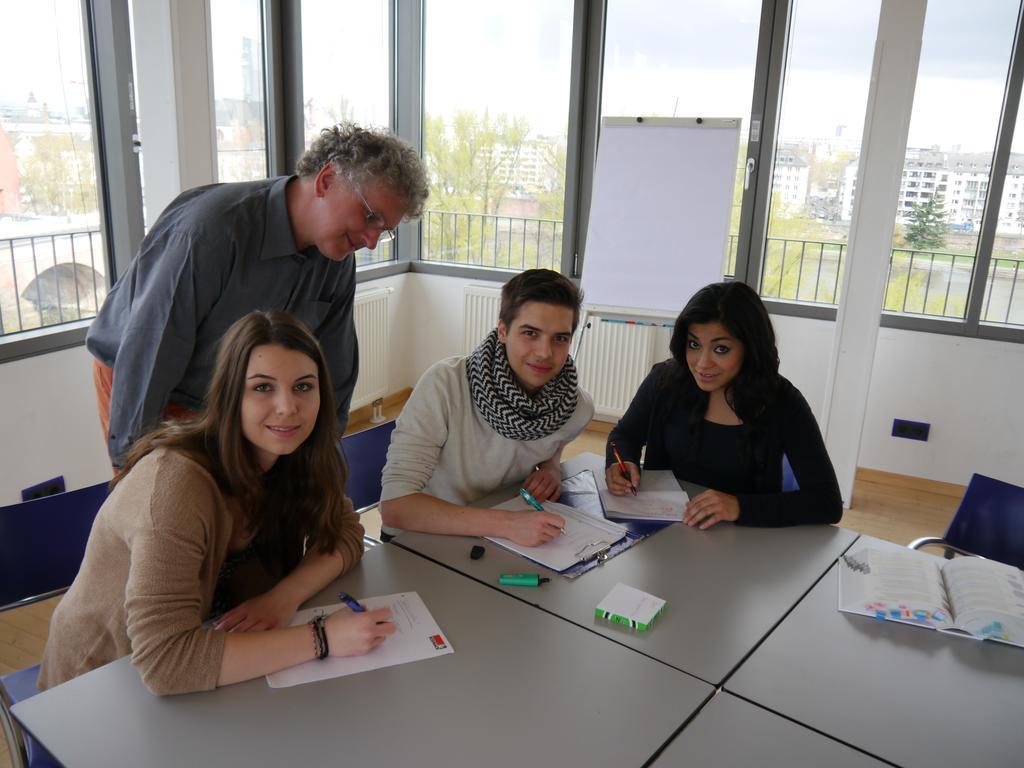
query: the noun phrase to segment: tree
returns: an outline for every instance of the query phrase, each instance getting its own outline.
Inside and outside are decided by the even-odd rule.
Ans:
[[[562,220],[564,215],[565,180],[566,166],[566,146],[561,143],[545,143],[541,149],[541,159],[547,184],[545,190],[536,194],[541,216],[549,219]]]
[[[565,147],[539,139],[528,141],[529,123],[525,118],[502,113],[493,119],[488,111],[477,113],[459,109],[448,123],[440,116],[424,115],[424,153],[431,184],[430,210],[425,219],[427,258],[451,262],[479,264],[514,269],[557,263],[562,238],[559,234],[564,195]],[[525,153],[540,169],[531,166],[529,176],[534,189],[513,189],[522,182],[520,170]],[[501,205],[514,192],[518,204],[515,210]]]
[[[95,212],[98,208],[94,159],[91,141],[68,134],[47,133],[31,139],[32,151],[25,161],[20,181],[27,209],[38,215],[66,215]]]
[[[424,115],[425,160],[431,175],[431,207],[462,212],[494,214],[511,187],[523,145],[529,132],[529,123],[525,118],[502,113],[493,121],[487,110],[480,114],[458,109],[448,126],[442,117]]]
[[[945,247],[946,241],[947,227],[943,205],[942,195],[933,195],[927,202],[915,206],[909,216],[909,220],[904,232],[904,238],[908,246],[916,250],[939,249]]]

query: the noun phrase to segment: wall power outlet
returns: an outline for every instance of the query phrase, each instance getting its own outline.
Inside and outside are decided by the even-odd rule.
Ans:
[[[930,428],[930,423],[910,421],[899,419],[894,419],[891,436],[921,441],[927,441],[929,436]]]

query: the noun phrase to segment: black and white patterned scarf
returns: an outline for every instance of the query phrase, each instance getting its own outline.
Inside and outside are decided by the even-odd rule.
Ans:
[[[566,424],[573,414],[578,401],[577,372],[570,356],[561,371],[533,396],[528,395],[519,385],[508,361],[505,345],[500,343],[496,328],[465,361],[469,386],[474,405],[489,425],[505,438],[524,441],[540,439],[549,436]]]

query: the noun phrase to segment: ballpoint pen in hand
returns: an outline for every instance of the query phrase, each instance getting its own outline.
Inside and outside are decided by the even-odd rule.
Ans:
[[[360,613],[365,612],[365,607],[358,602],[355,598],[344,592],[338,592],[338,599],[350,608],[353,612]]]
[[[537,511],[545,511],[544,507],[524,488],[520,487],[519,492],[523,498],[531,507]],[[565,534],[565,528],[561,527],[559,530],[561,534]]]
[[[618,467],[630,490],[633,496],[637,496],[637,490],[633,483],[630,475],[615,445],[611,444],[612,451],[618,465]]]
[[[532,508],[538,511],[545,511],[543,506],[524,488],[520,487],[519,489],[519,493]]]

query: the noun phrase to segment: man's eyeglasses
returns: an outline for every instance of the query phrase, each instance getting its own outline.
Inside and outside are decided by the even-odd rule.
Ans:
[[[356,186],[351,187],[356,193],[363,205],[366,211],[365,220],[369,227],[380,232],[377,243],[378,245],[393,241],[396,235],[395,230],[387,226],[386,221],[383,216],[372,209],[361,192]]]

